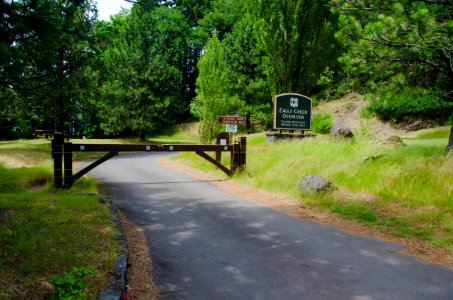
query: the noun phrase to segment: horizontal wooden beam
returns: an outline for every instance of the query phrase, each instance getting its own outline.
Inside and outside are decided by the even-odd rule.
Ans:
[[[159,151],[158,148],[160,146],[153,144],[147,144],[149,145],[143,144],[70,144],[71,149],[67,149],[67,151],[78,152],[105,152],[136,151]],[[66,147],[70,146],[65,144],[65,148]]]
[[[162,145],[163,149],[159,151],[168,151],[189,152],[195,152],[200,151],[209,152],[224,151],[222,152],[228,151],[232,151],[232,145],[221,145],[199,144],[174,144],[176,145],[164,144],[166,145]]]
[[[232,151],[232,145],[222,145],[196,144],[167,144],[163,145],[151,144],[77,144],[65,143],[66,151],[79,152],[119,152],[123,151],[134,152],[134,151],[141,152],[154,152],[163,151],[190,152],[203,151],[207,152],[216,151]]]

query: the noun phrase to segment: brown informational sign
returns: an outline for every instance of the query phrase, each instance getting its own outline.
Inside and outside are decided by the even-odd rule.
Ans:
[[[274,108],[274,123],[273,125],[274,129],[299,130],[311,130],[311,123],[312,101],[311,99],[303,95],[299,94],[292,94],[289,93],[285,94],[275,95]]]
[[[237,125],[246,125],[246,117],[236,116],[219,116],[218,119],[218,123],[222,124]]]

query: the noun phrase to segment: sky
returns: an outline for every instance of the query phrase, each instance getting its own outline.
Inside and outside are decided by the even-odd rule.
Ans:
[[[121,7],[129,9],[132,7],[132,3],[122,0],[96,0],[97,3],[98,15],[99,20],[109,20],[110,15],[113,15],[118,13],[121,9]]]

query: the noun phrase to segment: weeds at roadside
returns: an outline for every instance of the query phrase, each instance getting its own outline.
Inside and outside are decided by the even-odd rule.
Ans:
[[[50,282],[53,284],[54,288],[51,295],[48,299],[50,300],[67,299],[77,300],[86,298],[87,294],[83,291],[84,285],[83,278],[88,275],[95,275],[99,271],[84,267],[75,267],[69,272],[63,272],[64,276],[55,275],[50,278]]]

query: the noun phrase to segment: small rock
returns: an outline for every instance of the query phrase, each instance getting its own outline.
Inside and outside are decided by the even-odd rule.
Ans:
[[[99,201],[104,204],[107,203],[109,203],[110,202],[108,198],[106,196],[102,195],[99,197]]]
[[[319,176],[310,174],[302,178],[302,179],[299,184],[299,189],[302,193],[307,194],[317,194],[325,192],[329,190],[335,189],[335,188],[331,182],[324,178]]]
[[[382,143],[383,145],[387,145],[403,147],[407,146],[402,140],[399,136],[390,136],[390,137],[383,141]]]
[[[370,156],[364,159],[364,163],[371,162],[372,162],[381,158],[385,156],[386,155],[376,155],[374,156]]]
[[[349,127],[342,123],[335,123],[332,127],[331,131],[331,135],[337,138],[351,138],[354,136],[351,129]]]

